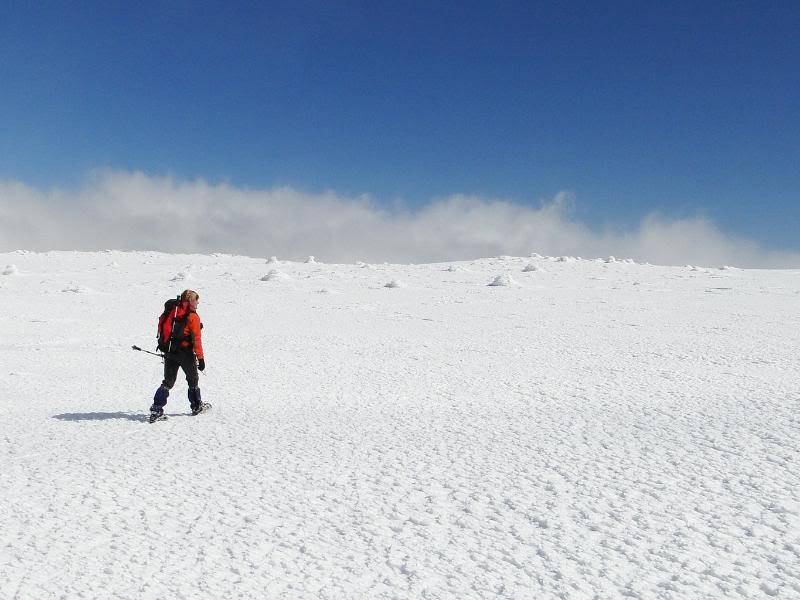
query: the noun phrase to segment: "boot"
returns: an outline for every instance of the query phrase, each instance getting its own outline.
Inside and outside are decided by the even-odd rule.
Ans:
[[[153,403],[150,408],[151,416],[155,413],[158,416],[163,415],[163,409],[167,402],[167,399],[169,395],[169,389],[161,385],[157,390],[154,396]]]
[[[205,406],[201,399],[200,387],[188,388],[188,398],[190,403],[190,407],[192,415],[196,415],[204,410]]]

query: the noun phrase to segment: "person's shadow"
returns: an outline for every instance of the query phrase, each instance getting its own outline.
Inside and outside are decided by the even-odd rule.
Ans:
[[[93,412],[91,413],[67,413],[55,415],[52,418],[64,421],[92,421],[113,420],[117,419],[126,420],[137,422],[147,422],[149,419],[148,415],[144,414],[117,412],[112,413],[106,412]]]

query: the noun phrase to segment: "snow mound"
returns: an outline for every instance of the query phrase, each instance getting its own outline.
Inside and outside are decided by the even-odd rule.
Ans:
[[[5,268],[2,273],[4,275],[14,275],[18,274],[19,271],[15,264],[10,264],[5,267]]]
[[[169,281],[176,282],[185,281],[191,279],[191,275],[188,269],[184,269],[186,270],[180,271],[173,276]]]
[[[316,263],[316,260],[314,256],[312,255],[313,256],[308,256],[306,260],[305,261],[306,264],[311,264]]]
[[[276,256],[272,256],[267,259],[266,264],[277,264],[278,262],[278,260]]]
[[[468,270],[464,267],[453,265],[451,265],[443,269],[443,271],[448,272],[465,272]]]
[[[612,255],[604,259],[604,262],[608,264],[617,262],[617,259]]]
[[[396,279],[393,279],[384,285],[384,287],[389,288],[398,288],[405,287],[403,283]]]
[[[487,285],[489,286],[496,287],[511,286],[516,284],[516,283],[509,274],[501,274],[496,276],[494,280]]]
[[[290,279],[289,276],[277,270],[273,269],[259,280],[264,281],[286,281]]]
[[[577,262],[577,258],[570,256],[560,256],[556,258],[556,262],[568,263],[572,263]]]
[[[543,272],[543,269],[531,263],[528,263],[522,270],[522,272]]]

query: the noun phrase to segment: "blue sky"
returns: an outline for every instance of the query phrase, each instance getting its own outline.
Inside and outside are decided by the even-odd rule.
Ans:
[[[575,195],[574,218],[591,227],[629,228],[654,211],[673,218],[701,216],[771,249],[800,250],[800,68],[800,3],[647,3],[423,2],[289,2],[266,3],[144,2],[3,3],[0,20],[0,177],[38,187],[77,186],[96,169],[115,169],[260,188],[284,185],[311,192],[331,190],[346,196],[368,194],[380,202],[420,207],[439,197],[458,193],[506,199],[531,207],[565,189]]]

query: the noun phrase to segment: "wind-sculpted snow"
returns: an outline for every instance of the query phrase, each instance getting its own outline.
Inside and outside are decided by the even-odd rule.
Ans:
[[[0,254],[0,265],[16,265],[0,288],[0,390],[4,419],[0,442],[0,595],[4,598],[410,598],[800,598],[800,422],[797,372],[799,273],[710,267],[657,267],[610,259],[511,257],[432,265],[330,264],[280,259],[280,285],[263,282],[266,258],[105,252],[93,253]],[[208,415],[189,417],[185,383],[180,377],[166,408],[170,420],[149,425],[145,414],[162,375],[159,359],[130,349],[132,343],[153,350],[156,319],[166,300],[183,290],[173,278],[190,264],[192,288],[200,292],[207,368],[200,381],[204,399],[215,405]],[[501,273],[514,274],[513,285],[486,286]]]

